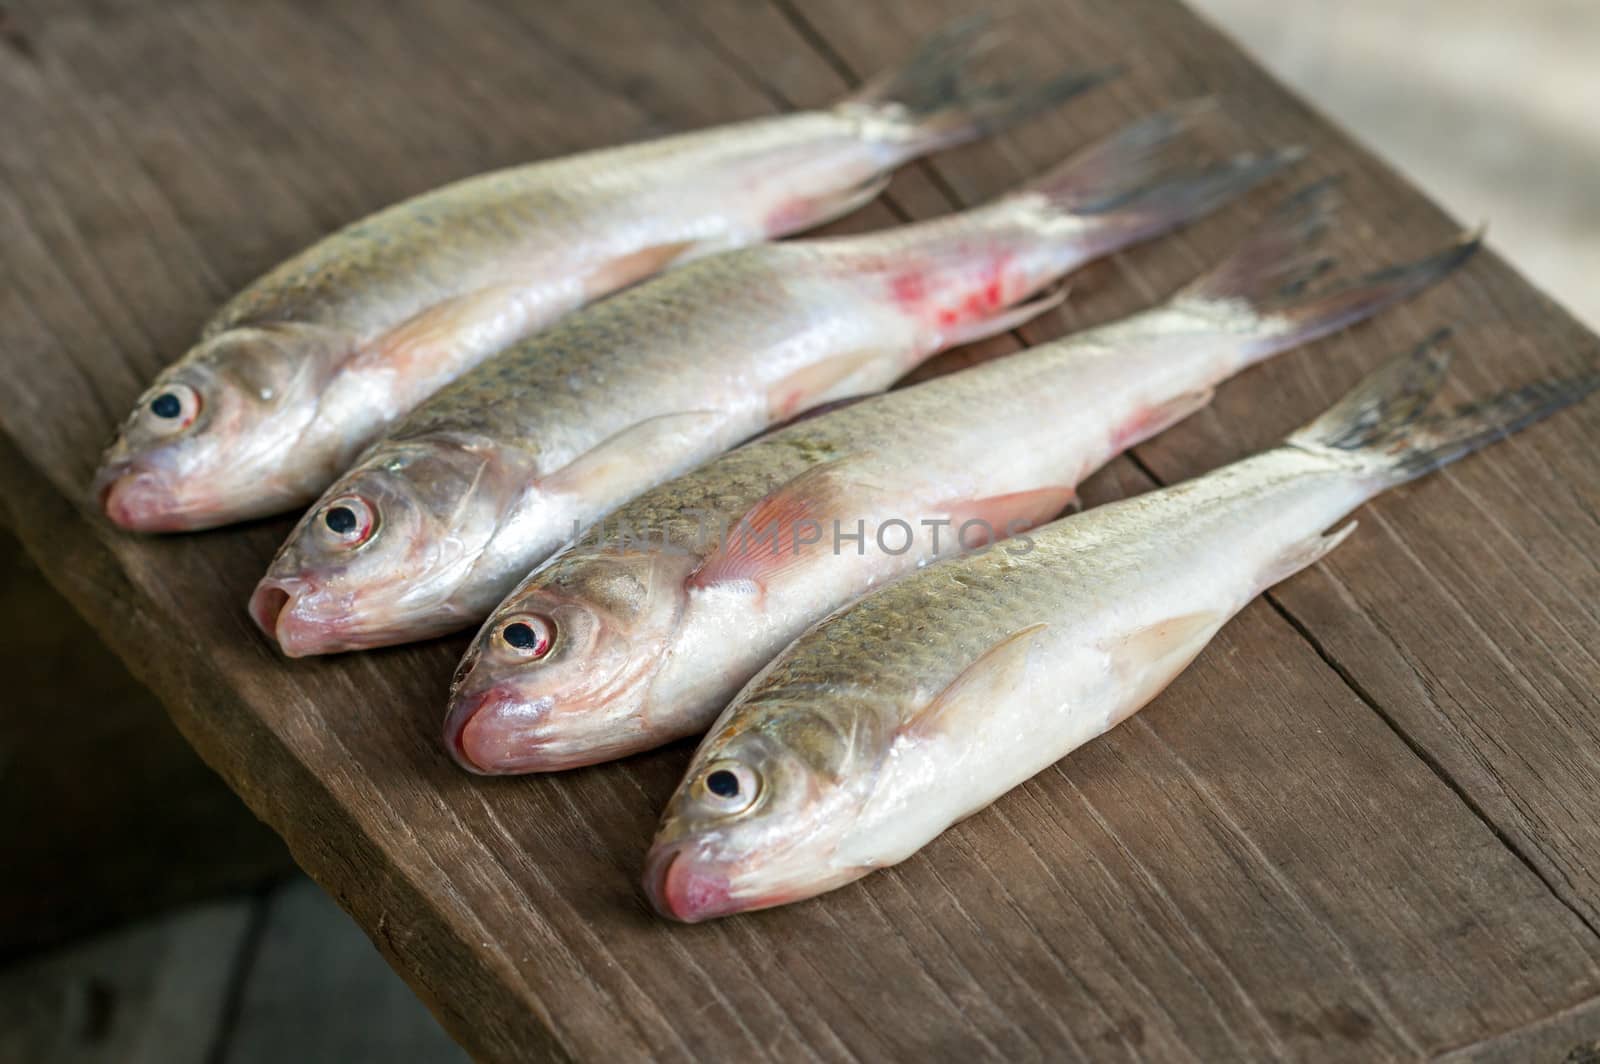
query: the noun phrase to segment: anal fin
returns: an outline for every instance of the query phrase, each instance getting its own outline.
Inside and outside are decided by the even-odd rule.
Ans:
[[[1270,587],[1304,569],[1314,564],[1344,541],[1357,527],[1357,521],[1352,521],[1335,531],[1327,534],[1318,534],[1295,543],[1272,560],[1262,572],[1260,585],[1262,589]]]
[[[880,349],[866,349],[831,357],[805,366],[774,384],[768,390],[768,408],[770,421],[784,421],[820,403],[845,398],[868,389],[848,387],[849,382],[866,368],[880,361],[887,362],[891,355]],[[903,360],[895,359],[895,365],[900,365]]]
[[[781,203],[767,215],[763,223],[767,237],[775,238],[815,227],[853,212],[878,197],[890,183],[892,173],[875,174],[861,183],[842,190],[810,196],[795,197]]]
[[[1215,393],[1210,388],[1182,394],[1142,410],[1117,428],[1114,435],[1114,450],[1119,453],[1163,432],[1207,406]]]

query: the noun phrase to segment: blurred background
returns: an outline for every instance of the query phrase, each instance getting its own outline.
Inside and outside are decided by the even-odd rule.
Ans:
[[[1467,225],[1490,219],[1489,242],[1532,280],[1595,328],[1600,328],[1600,68],[1600,2],[1583,0],[1187,0],[1230,33],[1272,72],[1399,169]]]
[[[193,758],[155,704],[98,647],[98,642],[0,534],[0,591],[16,632],[0,643],[0,664],[23,701],[0,715],[0,808],[25,808],[24,793],[72,793],[62,782],[78,767],[44,756],[70,728],[74,742],[124,750],[137,740],[143,773],[117,782],[103,830],[93,838],[56,838],[45,821],[7,827],[6,864],[47,870],[53,890],[97,898],[94,913],[56,906],[49,922],[25,911],[38,883],[0,885],[0,916],[12,955],[0,958],[0,1061],[112,1062],[451,1061],[465,1059],[360,932]],[[1492,218],[1491,244],[1593,327],[1600,328],[1600,36],[1600,1],[1569,0],[1188,0],[1228,31],[1284,81],[1404,172],[1468,225]],[[109,929],[102,899],[119,878],[148,884],[147,854],[172,853],[183,837],[204,838],[214,874],[204,888],[171,875],[172,898],[128,897],[127,912],[147,912],[232,883],[233,892]],[[95,697],[120,708],[102,734],[84,735],[85,721],[48,703],[51,674],[100,676]],[[235,840],[237,852],[217,871],[217,839]],[[65,947],[28,948],[84,930]]]

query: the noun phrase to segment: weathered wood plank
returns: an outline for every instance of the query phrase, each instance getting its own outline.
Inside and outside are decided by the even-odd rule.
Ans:
[[[1549,1061],[1553,1064],[1593,1064],[1600,1055],[1600,1001],[1592,998],[1558,1011],[1532,1024],[1497,1034],[1484,1040],[1447,1051],[1437,1058],[1441,1064],[1525,1064],[1530,1061]]]
[[[283,663],[256,637],[239,607],[285,522],[170,541],[123,538],[83,511],[78,490],[111,423],[148,374],[180,348],[216,297],[338,220],[456,174],[539,154],[825,99],[960,7],[919,2],[775,4],[583,4],[353,4],[332,15],[305,4],[210,1],[172,6],[33,2],[16,10],[37,57],[0,56],[0,85],[18,101],[16,134],[0,147],[0,355],[21,399],[0,411],[16,452],[0,455],[8,506],[30,551],[173,711],[183,731],[360,922],[465,1045],[479,1055],[1059,1058],[1322,1056],[1368,1060],[1469,1047],[1600,994],[1600,941],[1574,910],[1576,893],[1501,844],[1512,833],[1418,733],[1395,732],[1404,705],[1356,694],[1270,602],[1254,605],[1148,714],[1044,774],[906,864],[820,902],[705,927],[673,928],[647,916],[633,886],[644,841],[687,753],[681,748],[560,778],[486,783],[459,775],[434,748],[441,691],[460,641],[333,660]],[[1262,141],[1301,140],[1317,150],[1308,172],[1348,171],[1352,224],[1338,244],[1356,267],[1415,252],[1446,237],[1450,226],[1415,193],[1269,83],[1216,35],[1166,0],[1058,5],[1022,4],[1023,46],[1037,60],[1138,58],[1128,77],[1095,98],[897,179],[894,204],[916,217],[991,194],[1152,105],[1219,89]],[[1489,258],[1424,304],[1231,384],[1212,413],[1140,453],[1162,480],[1245,451],[1320,408],[1338,386],[1440,317],[1469,322],[1471,386],[1532,372],[1535,348],[1569,352],[1590,339]],[[1543,480],[1501,455],[1593,453],[1594,413],[1579,410],[1445,479],[1379,504],[1388,542],[1338,558],[1327,572],[1372,596],[1420,556],[1483,561],[1475,501],[1455,493],[1474,474],[1488,499],[1516,486],[1533,523],[1591,497],[1597,474],[1572,458]],[[1495,587],[1530,580],[1535,557],[1563,576],[1590,539],[1581,531],[1502,558],[1480,594],[1461,594],[1462,565],[1414,588],[1429,614],[1362,609],[1403,661],[1437,661],[1436,626],[1491,633]],[[1131,309],[1223,251],[1260,200],[1083,277],[1071,316],[1042,323],[1030,338]],[[1586,712],[1564,637],[1587,622],[1559,596],[1479,692],[1489,703],[1530,673],[1549,678],[1531,686],[1551,715]],[[1480,763],[1530,776],[1549,751],[1522,735],[1532,767],[1506,765],[1507,719],[1465,702],[1458,712]],[[1528,830],[1573,864],[1594,856],[1587,828],[1552,834],[1554,788]],[[1331,577],[1307,576],[1279,599],[1317,641],[1350,621],[1290,597]],[[1100,500],[1149,483],[1125,461],[1088,488]],[[883,224],[894,212],[880,207],[849,224]],[[1593,788],[1559,800],[1593,804]]]

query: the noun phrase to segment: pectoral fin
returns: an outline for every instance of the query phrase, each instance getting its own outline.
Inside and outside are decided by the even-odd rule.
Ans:
[[[995,706],[1003,703],[1026,683],[1029,658],[1049,625],[1040,623],[1017,631],[999,641],[969,666],[950,684],[901,727],[901,734],[913,740],[965,734],[978,734],[988,722]]]
[[[610,437],[566,465],[540,478],[540,486],[549,493],[578,495],[604,503],[619,503],[681,472],[720,451],[726,442],[719,439],[726,417],[719,411],[690,411],[659,416],[638,423]]]
[[[810,468],[760,500],[726,532],[720,545],[687,580],[687,587],[704,589],[716,586],[739,587],[757,594],[763,593],[771,581],[799,565],[806,556],[827,538],[831,520],[841,512],[840,501],[846,488],[841,466],[857,459],[840,459]]]

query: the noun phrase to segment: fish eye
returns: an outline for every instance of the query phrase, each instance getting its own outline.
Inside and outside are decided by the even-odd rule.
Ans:
[[[350,547],[360,546],[371,538],[376,526],[376,518],[370,506],[361,498],[351,495],[342,496],[330,501],[320,512],[318,520],[326,536],[339,545]]]
[[[553,621],[540,615],[529,614],[514,618],[500,627],[499,636],[502,642],[523,657],[533,661],[543,658],[549,651],[554,641],[556,630]]]
[[[201,405],[199,395],[189,386],[179,383],[173,383],[165,386],[144,404],[141,419],[146,428],[158,435],[172,435],[189,427],[197,419]]]
[[[752,769],[739,761],[723,760],[709,765],[701,774],[694,788],[701,802],[712,810],[725,814],[736,814],[744,811],[752,806],[760,792],[760,778]]]

